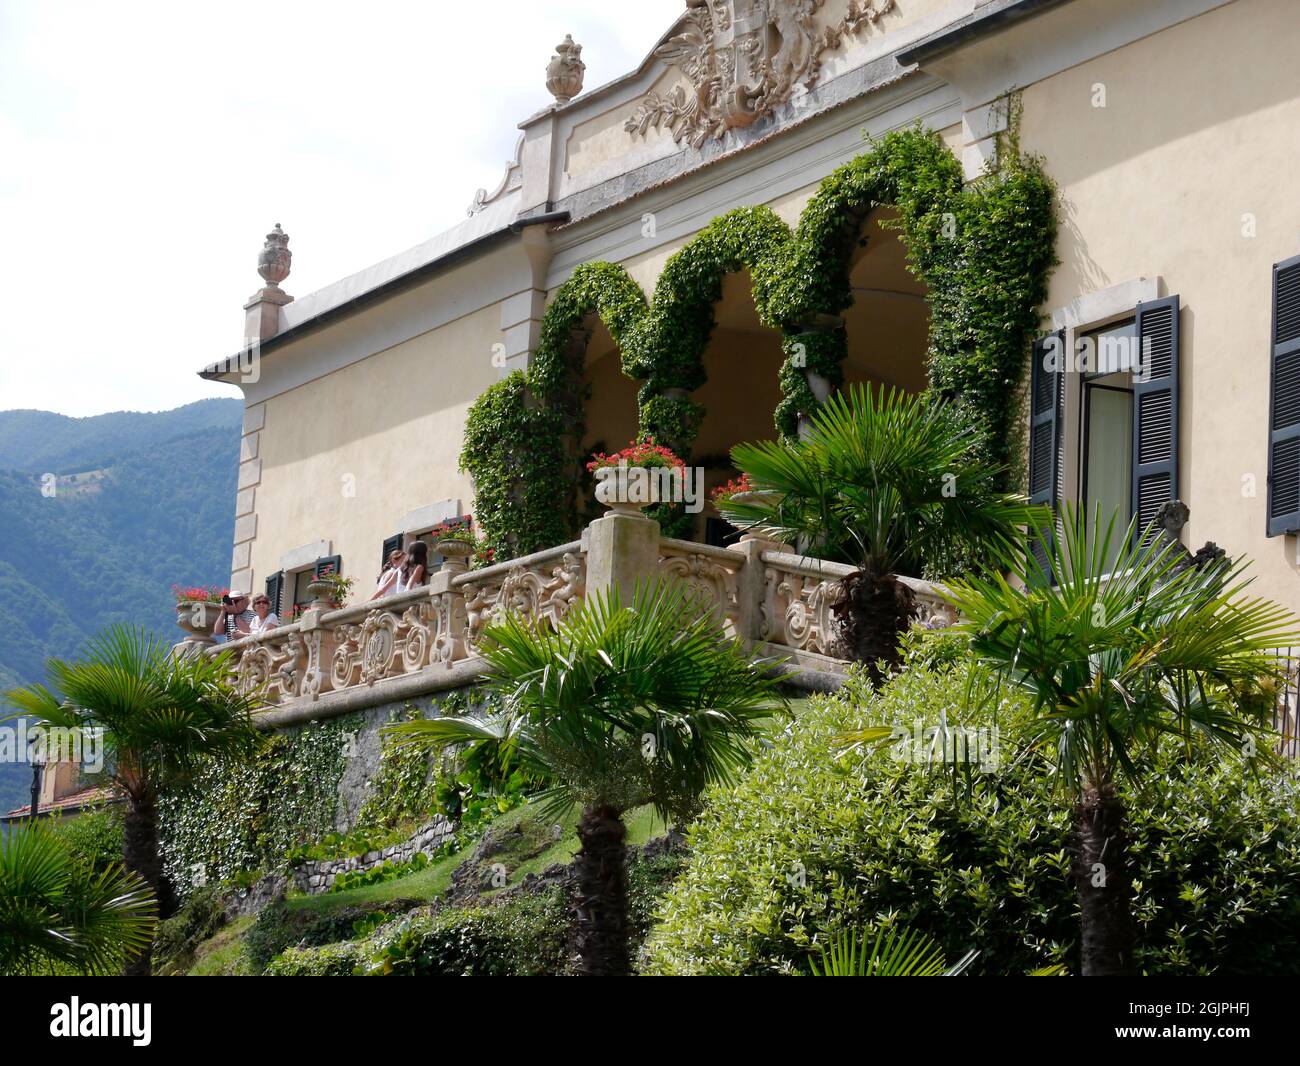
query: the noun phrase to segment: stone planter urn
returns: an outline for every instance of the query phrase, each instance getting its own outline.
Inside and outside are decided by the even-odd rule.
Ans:
[[[202,601],[182,602],[176,605],[177,626],[187,634],[185,641],[193,643],[213,643],[212,630],[220,609],[219,605]]]
[[[728,499],[737,503],[747,505],[762,505],[769,506],[777,502],[782,494],[774,490],[766,490],[753,489],[735,493]],[[764,538],[771,528],[758,520],[747,525],[740,525],[736,528],[742,528],[748,533]]]
[[[474,543],[465,536],[448,536],[437,540],[434,544],[434,550],[445,557],[441,568],[450,573],[458,573],[465,572],[468,568],[468,560],[474,549]]]
[[[322,611],[327,611],[335,609],[333,598],[335,592],[334,585],[330,582],[320,578],[309,583],[308,590],[312,597],[310,609]]]
[[[732,494],[730,499],[741,504],[752,505],[771,505],[780,499],[781,494],[774,490],[752,489]]]
[[[662,483],[659,468],[620,466],[603,468],[596,471],[597,479],[595,492],[596,500],[617,514],[639,515],[644,508],[660,503]]]

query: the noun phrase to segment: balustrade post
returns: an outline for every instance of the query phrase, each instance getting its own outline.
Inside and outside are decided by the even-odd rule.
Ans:
[[[754,534],[744,534],[733,548],[745,556],[745,562],[737,578],[738,615],[737,636],[749,642],[763,641],[763,608],[766,597],[766,576],[764,564],[761,558],[762,552],[784,550],[784,545]]]
[[[586,592],[588,596],[617,590],[621,603],[626,606],[632,602],[638,583],[650,581],[657,575],[660,552],[660,529],[658,523],[646,517],[618,512],[611,513],[591,523],[586,529],[587,555]]]

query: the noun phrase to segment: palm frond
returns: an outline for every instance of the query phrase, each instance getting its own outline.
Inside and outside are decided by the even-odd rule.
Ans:
[[[1086,779],[1105,782],[1118,774],[1132,775],[1162,737],[1174,735],[1185,744],[1206,743],[1223,750],[1249,750],[1248,737],[1263,726],[1261,709],[1244,709],[1234,697],[1235,690],[1277,670],[1276,654],[1300,642],[1300,624],[1287,610],[1246,593],[1250,583],[1243,560],[1204,569],[1181,567],[1181,551],[1157,537],[1141,536],[1134,522],[1121,531],[1113,517],[1107,524],[1066,507],[1058,524],[1043,530],[1043,561],[1026,554],[1013,571],[1026,587],[1016,587],[1000,574],[968,576],[949,582],[945,594],[958,611],[976,657],[1032,696],[1039,713],[1030,731],[1031,741],[1052,758],[1063,780],[1073,789]]]
[[[140,879],[117,865],[97,874],[73,858],[59,838],[44,827],[15,826],[0,844],[0,973],[9,975],[75,971],[84,974],[112,974],[150,942],[155,919],[155,905],[151,894]]]
[[[499,743],[529,772],[550,782],[549,803],[597,802],[622,810],[652,801],[665,817],[685,815],[707,785],[732,779],[751,759],[750,743],[769,719],[788,710],[770,663],[753,662],[742,645],[726,637],[710,609],[679,581],[640,586],[626,607],[617,594],[591,596],[573,608],[558,627],[509,615],[486,627],[480,649],[489,667],[488,685],[499,697],[500,717],[406,724],[392,728],[393,736],[438,746],[488,740]]]
[[[920,563],[964,551],[995,560],[1018,549],[1025,524],[1043,521],[1046,512],[999,488],[1004,470],[978,458],[980,439],[961,424],[955,411],[941,399],[855,385],[832,396],[813,414],[810,435],[790,445],[769,441],[738,445],[731,451],[733,462],[761,493],[757,498],[724,501],[719,507],[724,517],[741,528],[757,526],[805,554],[843,561],[878,573],[919,572]]]
[[[133,780],[121,782],[131,792],[183,781],[203,758],[241,757],[254,751],[263,740],[252,725],[252,715],[259,705],[255,696],[241,693],[233,686],[228,656],[175,656],[166,644],[138,629],[113,625],[90,642],[82,659],[47,661],[47,682],[5,692],[5,700],[20,714],[29,715],[44,723],[75,729],[102,729],[107,751],[133,770]]]
[[[971,966],[979,953],[973,950],[966,953],[956,964],[949,967],[938,944],[919,930],[898,926],[890,926],[880,930],[871,944],[864,939],[859,943],[857,930],[844,931],[831,940],[829,948],[823,947],[820,952],[820,959],[814,958],[808,962],[813,976],[958,976]]]

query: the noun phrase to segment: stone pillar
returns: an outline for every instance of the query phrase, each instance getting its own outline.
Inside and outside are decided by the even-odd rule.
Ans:
[[[240,462],[238,473],[230,587],[248,590],[251,595],[254,578],[251,557],[251,550],[257,534],[256,496],[261,477],[260,438],[265,425],[266,406],[264,402],[246,406],[240,448]]]
[[[637,585],[652,580],[658,572],[660,532],[658,523],[643,516],[612,512],[587,526],[587,551],[586,595],[607,594],[616,589],[622,605],[627,606],[633,601]]]
[[[766,577],[761,554],[768,551],[788,550],[784,545],[753,534],[744,534],[734,548],[745,556],[745,563],[738,576],[737,589],[739,612],[737,627],[737,636],[752,643],[763,640],[763,607],[766,597]]]

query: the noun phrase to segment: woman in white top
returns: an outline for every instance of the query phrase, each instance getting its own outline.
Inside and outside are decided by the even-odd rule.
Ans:
[[[252,607],[254,616],[249,623],[249,634],[259,634],[276,627],[279,623],[278,617],[271,609],[269,597],[265,595],[257,595],[252,602]]]
[[[405,558],[405,553],[398,548],[389,553],[388,566],[380,576],[374,594],[370,597],[371,601],[396,593],[401,568]]]
[[[397,593],[404,592],[422,585],[426,579],[428,546],[425,542],[416,540],[407,550],[405,560],[399,572],[393,591]]]

